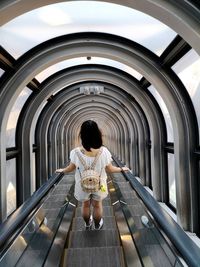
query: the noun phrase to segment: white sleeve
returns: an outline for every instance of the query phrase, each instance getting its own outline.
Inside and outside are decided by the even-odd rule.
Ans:
[[[70,159],[71,163],[75,164],[76,166],[76,156],[75,149],[73,149],[70,153]]]
[[[104,148],[104,160],[105,166],[106,166],[112,162],[112,156],[109,150],[105,147]]]

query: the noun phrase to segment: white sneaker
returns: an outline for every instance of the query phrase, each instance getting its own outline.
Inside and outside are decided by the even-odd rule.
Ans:
[[[91,230],[92,228],[93,221],[93,217],[91,214],[90,217],[88,224],[85,223],[85,229],[87,230]]]
[[[102,217],[100,221],[97,226],[96,224],[95,227],[94,229],[96,230],[100,230],[103,226],[103,219]]]

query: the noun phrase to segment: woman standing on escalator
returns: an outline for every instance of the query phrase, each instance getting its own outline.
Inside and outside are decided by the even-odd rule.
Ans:
[[[112,159],[111,154],[107,148],[102,144],[102,134],[98,127],[97,123],[91,120],[87,120],[82,124],[80,132],[80,137],[83,145],[74,149],[70,153],[70,164],[66,167],[62,169],[57,169],[56,172],[62,172],[67,173],[71,172],[75,170],[75,190],[74,194],[76,199],[82,203],[82,216],[85,222],[86,229],[91,229],[94,221],[94,229],[98,230],[103,227],[103,220],[102,215],[103,211],[102,200],[108,195],[107,182],[107,176],[106,172],[117,172],[126,171],[130,170],[126,167],[116,167],[112,165]],[[84,173],[86,177],[88,173],[92,175],[91,176],[90,182],[93,177],[96,182],[95,177],[97,173],[99,181],[97,186],[97,188],[94,181],[93,183],[88,185],[87,177],[83,178]],[[94,184],[94,188],[90,188],[93,186]]]

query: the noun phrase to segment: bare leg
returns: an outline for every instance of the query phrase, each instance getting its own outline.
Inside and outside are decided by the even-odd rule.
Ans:
[[[88,201],[84,201],[82,204],[82,216],[84,220],[86,223],[87,224],[89,223],[90,215],[90,206],[91,202],[89,199]]]
[[[93,216],[95,224],[96,225],[99,223],[102,217],[103,209],[102,205],[102,201],[97,201],[92,199],[93,212]]]

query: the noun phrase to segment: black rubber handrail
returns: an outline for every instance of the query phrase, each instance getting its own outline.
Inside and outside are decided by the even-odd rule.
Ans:
[[[137,193],[143,202],[154,218],[166,235],[174,245],[177,249],[187,264],[191,267],[200,267],[200,249],[191,239],[184,231],[172,218],[159,204],[143,186],[134,176],[131,172],[122,172],[126,178],[130,183],[133,188]],[[117,158],[113,157],[115,163],[121,167],[124,165]]]
[[[0,229],[0,248],[2,248],[6,241],[10,239],[15,232],[16,232],[18,228],[39,203],[42,199],[50,190],[54,185],[55,184],[59,182],[63,175],[63,173],[56,173],[36,191],[34,192],[32,196],[23,203],[6,221],[1,224]]]

